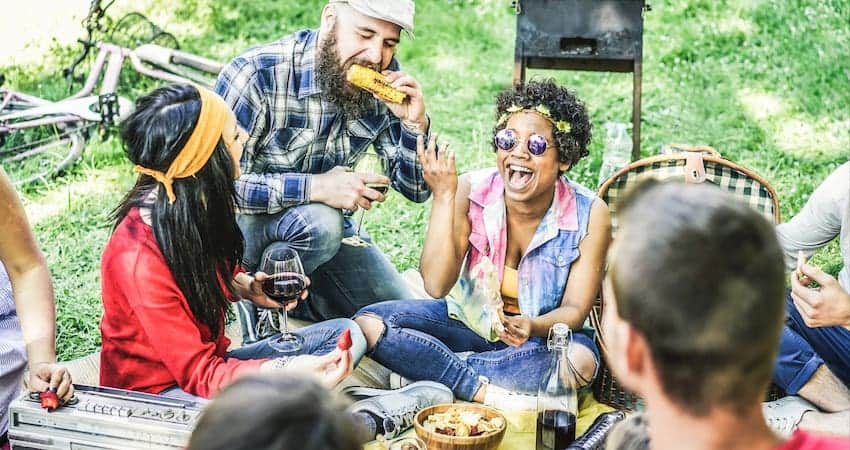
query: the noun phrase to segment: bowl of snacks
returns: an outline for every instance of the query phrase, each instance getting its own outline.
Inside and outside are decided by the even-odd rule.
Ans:
[[[495,409],[481,405],[480,404],[440,404],[431,406],[420,411],[415,417],[414,424],[417,436],[426,443],[428,450],[495,450],[500,444],[506,431],[507,425],[504,415]]]

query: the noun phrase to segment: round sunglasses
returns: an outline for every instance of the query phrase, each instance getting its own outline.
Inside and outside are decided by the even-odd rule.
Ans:
[[[506,128],[498,131],[494,137],[494,143],[497,148],[504,151],[511,151],[518,144],[519,140],[515,131],[511,129]],[[531,134],[526,141],[528,150],[532,155],[539,156],[543,154],[549,146],[548,140],[543,136],[539,134]]]

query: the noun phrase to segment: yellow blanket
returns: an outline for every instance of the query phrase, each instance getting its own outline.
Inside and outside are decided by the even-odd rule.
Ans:
[[[508,423],[508,429],[498,450],[517,450],[534,448],[536,444],[536,428],[537,414],[535,410],[526,412],[504,412]],[[606,412],[614,411],[614,409],[597,401],[590,392],[581,392],[579,396],[579,413],[576,426],[576,437],[581,436],[599,415]]]
[[[508,429],[498,450],[520,450],[533,449],[536,444],[536,427],[537,415],[536,411],[524,411],[520,412],[510,411],[504,413],[508,423]],[[597,401],[590,392],[581,392],[579,396],[579,415],[577,419],[576,432],[577,437],[582,435],[599,415],[606,412],[614,411],[614,409]],[[373,443],[365,444],[364,450],[375,450],[379,447]],[[403,435],[415,435],[415,431],[412,429]]]

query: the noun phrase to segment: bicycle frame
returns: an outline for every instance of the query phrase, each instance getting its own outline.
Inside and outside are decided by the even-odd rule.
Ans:
[[[21,111],[0,116],[0,133],[6,133],[15,130],[53,124],[61,124],[81,121],[79,116],[70,114],[56,115],[28,121],[7,123],[9,120],[17,118],[19,116],[27,116],[28,114],[21,115],[20,112],[28,112],[34,109],[52,105],[51,101],[16,91],[5,90],[0,91],[3,95],[0,101],[0,110],[4,110],[14,103],[21,103],[26,105]],[[30,105],[35,105],[35,107],[30,107]]]
[[[91,128],[97,125],[109,125],[122,120],[134,110],[134,102],[116,94],[125,60],[129,60],[134,71],[145,76],[173,83],[212,86],[211,76],[216,76],[223,66],[220,62],[153,44],[142,45],[133,50],[108,42],[92,42],[92,31],[101,30],[100,20],[113,0],[101,9],[99,0],[93,0],[84,25],[87,31],[87,40],[79,40],[85,49],[71,66],[62,71],[66,78],[77,79],[74,70],[78,64],[86,59],[92,49],[97,48],[97,53],[80,90],[64,99],[52,101],[7,89],[0,89],[0,160],[21,171],[15,181],[16,186],[47,180],[67,170],[82,156]],[[162,35],[171,36],[177,47],[176,38],[161,30],[143,16],[139,15]],[[94,94],[99,81],[99,92]]]
[[[7,106],[15,97],[38,106],[7,114],[0,115],[0,132],[8,131],[51,124],[57,124],[83,120],[91,122],[107,123],[122,119],[135,108],[129,99],[115,96],[124,61],[129,59],[132,67],[135,71],[149,77],[173,83],[187,84],[206,84],[209,88],[209,83],[197,76],[188,77],[177,75],[166,70],[181,71],[181,67],[186,67],[210,74],[217,74],[224,65],[215,61],[187,53],[152,44],[147,44],[133,50],[103,42],[94,43],[81,40],[82,45],[98,48],[98,53],[82,88],[74,94],[60,101],[53,102],[13,91],[8,91],[4,97],[2,107]],[[92,94],[101,75],[103,75],[98,96]],[[144,65],[144,61],[167,70],[150,68]]]

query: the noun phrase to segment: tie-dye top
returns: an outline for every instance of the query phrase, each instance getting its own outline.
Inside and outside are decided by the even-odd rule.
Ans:
[[[504,272],[507,244],[507,225],[504,195],[504,183],[498,171],[491,168],[469,174],[472,183],[468,216],[471,227],[469,246],[458,282],[447,299],[449,316],[465,323],[480,335],[493,341],[498,339],[491,325],[495,318],[485,305],[499,293]],[[579,257],[579,244],[586,234],[592,204],[596,196],[592,191],[561,176],[557,182],[553,202],[540,223],[517,267],[519,308],[522,314],[529,317],[540,316],[560,306],[565,289],[571,265]]]

